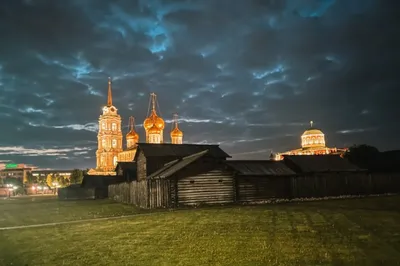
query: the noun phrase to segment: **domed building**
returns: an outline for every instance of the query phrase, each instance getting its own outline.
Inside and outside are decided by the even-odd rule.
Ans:
[[[346,148],[341,149],[337,148],[332,148],[326,147],[325,136],[323,132],[320,129],[313,127],[313,121],[311,121],[310,126],[301,136],[301,148],[289,151],[282,153],[278,153],[271,156],[274,160],[282,160],[284,155],[320,155],[337,154],[341,155],[348,149]]]
[[[149,143],[157,144],[161,144],[164,142],[163,137],[163,132],[165,127],[165,123],[163,119],[157,115],[156,107],[157,103],[156,95],[155,93],[151,93],[151,104],[152,106],[150,114],[144,121],[143,126],[145,130],[146,136],[146,142]]]
[[[112,102],[112,87],[111,80],[109,77],[108,84],[108,96],[107,105],[103,107],[103,113],[99,118],[98,144],[98,148],[96,152],[96,168],[89,170],[88,175],[116,175],[115,169],[118,162],[132,162],[135,156],[140,138],[138,133],[135,129],[135,124],[133,116],[129,118],[129,131],[126,135],[126,150],[123,149],[123,137],[121,127],[121,118]],[[146,143],[161,144],[165,143],[163,135],[165,127],[165,122],[157,113],[158,104],[155,92],[150,94],[151,105],[151,109],[148,116],[144,121],[143,126],[145,130]],[[178,127],[177,118],[173,122],[174,128],[171,132],[171,144],[182,144],[183,134]]]
[[[136,132],[135,127],[134,117],[132,115],[129,119],[129,131],[126,135],[126,150],[123,151],[118,154],[118,162],[131,162],[133,159],[136,153],[137,147],[138,142],[139,144],[139,134]]]
[[[178,124],[178,117],[176,113],[174,116],[174,127],[171,131],[170,133],[171,141],[172,144],[182,144],[183,140],[183,132],[179,129]]]

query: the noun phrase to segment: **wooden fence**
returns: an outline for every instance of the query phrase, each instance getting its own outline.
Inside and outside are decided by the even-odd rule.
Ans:
[[[266,201],[272,199],[315,198],[350,195],[365,195],[391,193],[400,193],[400,173],[374,173],[372,174],[363,172],[355,173],[345,173],[325,173],[305,175],[287,176],[235,176],[235,182],[232,182],[232,193],[236,202],[249,203]],[[108,187],[108,194],[110,198],[123,203],[132,204],[142,208],[150,209],[157,208],[168,208],[187,204],[178,198],[184,194],[183,188],[175,184],[176,180],[169,180],[159,179],[157,180],[144,180],[139,182],[135,181],[128,183],[115,184]],[[200,202],[210,195],[208,194],[211,188],[206,190],[193,186],[191,196],[192,201]],[[212,188],[217,193],[219,183]]]
[[[133,181],[129,183],[124,183],[109,185],[108,188],[108,196],[112,199],[122,203],[131,204],[135,205],[139,207],[148,209],[159,208],[164,208],[171,207],[171,201],[170,184],[169,180],[160,179],[158,180],[153,180]]]

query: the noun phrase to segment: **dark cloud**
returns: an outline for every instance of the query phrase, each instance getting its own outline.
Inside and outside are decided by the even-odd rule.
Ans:
[[[161,113],[167,121],[166,140],[173,115],[177,111],[186,142],[218,143],[236,158],[267,158],[271,150],[282,151],[299,147],[301,135],[311,120],[326,133],[327,145],[340,147],[360,143],[372,144],[383,150],[400,148],[398,136],[400,130],[395,116],[400,112],[398,97],[400,60],[398,27],[400,15],[398,1],[360,0],[354,1],[316,0],[214,1],[164,1],[158,0],[114,1],[8,0],[0,6],[0,120],[1,126],[0,159],[34,164],[44,167],[91,167],[95,165],[96,131],[101,108],[106,102],[107,77],[112,76],[114,101],[123,119],[125,133],[129,115],[135,116],[142,140],[144,135],[140,126],[148,111],[150,92],[155,91],[158,95]]]

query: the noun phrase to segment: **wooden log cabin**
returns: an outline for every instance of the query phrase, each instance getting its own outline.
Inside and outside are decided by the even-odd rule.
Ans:
[[[226,164],[234,173],[236,180],[235,186],[236,188],[236,202],[257,202],[264,201],[276,198],[286,198],[290,197],[290,178],[296,175],[296,173],[285,165],[282,161],[262,160],[227,160]]]
[[[352,195],[369,194],[374,193],[373,185],[367,171],[352,164],[338,155],[304,155],[300,156],[284,156],[284,163],[296,173],[297,177],[292,180],[292,197],[298,198],[311,197],[324,197],[329,196]]]
[[[204,154],[203,161],[217,162],[226,160],[226,159],[231,157],[226,153],[217,145],[207,145],[185,144],[175,145],[177,144],[159,144],[139,143],[134,160],[136,162],[137,172],[137,180],[140,181],[145,179],[158,170],[162,169],[167,163],[171,163],[175,160],[180,160],[185,157],[207,150],[208,152]]]
[[[233,203],[235,200],[234,176],[232,171],[227,168],[225,161],[227,154],[222,151],[218,151],[216,146],[209,145],[207,149],[189,155],[182,158],[176,159],[164,164],[164,166],[147,177],[150,182],[153,180],[165,180],[169,188],[167,189],[159,188],[169,192],[169,205],[175,207],[185,205],[198,205],[221,204]],[[205,148],[203,144],[201,148]]]

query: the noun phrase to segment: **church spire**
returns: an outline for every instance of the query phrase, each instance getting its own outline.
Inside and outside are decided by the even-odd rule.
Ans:
[[[108,93],[107,106],[112,106],[112,88],[111,79],[109,76],[108,81]]]
[[[156,95],[155,93],[151,93],[152,108],[152,112],[153,110],[155,113],[156,109]]]
[[[133,131],[134,129],[134,118],[135,117],[131,116],[130,115],[129,122],[130,131]]]
[[[178,114],[174,114],[173,116],[174,124],[175,128],[178,128]]]

